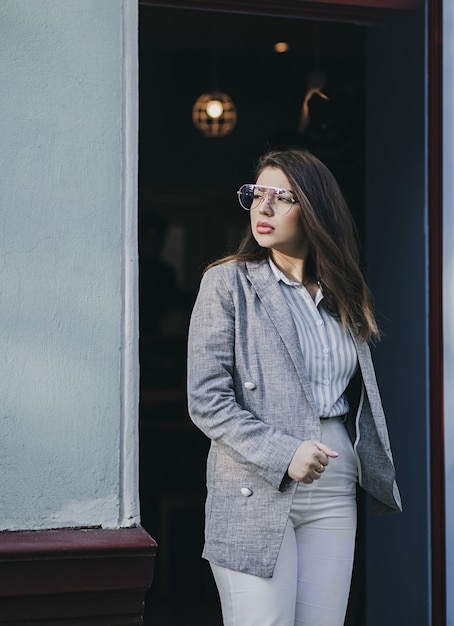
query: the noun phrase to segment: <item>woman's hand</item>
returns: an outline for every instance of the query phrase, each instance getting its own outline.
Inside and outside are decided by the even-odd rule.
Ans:
[[[340,455],[328,446],[318,441],[304,441],[297,449],[287,470],[288,475],[294,480],[308,484],[319,478],[329,463],[329,458],[335,458]]]

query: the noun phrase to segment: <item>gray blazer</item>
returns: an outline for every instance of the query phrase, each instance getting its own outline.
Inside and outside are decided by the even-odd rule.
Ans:
[[[204,558],[222,566],[263,577],[272,577],[297,483],[288,477],[287,469],[296,450],[303,440],[320,440],[321,428],[310,383],[307,376],[296,329],[286,301],[267,261],[255,263],[228,262],[208,270],[203,277],[191,319],[188,344],[188,406],[191,419],[212,440],[207,463],[207,491]],[[401,510],[401,506],[386,424],[368,345],[352,335],[358,352],[359,374],[348,391],[351,410],[346,422],[358,459],[360,484],[372,497],[376,509],[383,512]],[[353,384],[357,382],[358,393],[354,393]]]

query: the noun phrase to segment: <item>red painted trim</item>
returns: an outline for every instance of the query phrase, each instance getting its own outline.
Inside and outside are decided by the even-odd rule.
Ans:
[[[137,550],[142,551],[147,548],[153,555],[156,551],[156,544],[142,527],[115,530],[103,529],[73,529],[34,531],[0,532],[0,563],[6,559],[11,560],[26,558],[37,558],[43,555],[51,556],[51,554],[65,556],[69,554],[79,558],[94,551],[98,553],[110,553],[114,550],[117,554],[121,552],[132,554]]]
[[[77,529],[0,533],[0,625],[5,626],[28,626],[50,624],[57,626],[69,625],[74,626],[139,626],[142,622],[145,593],[152,583],[156,544],[143,528],[113,530],[89,529]]]
[[[432,590],[432,624],[439,626],[446,626],[446,540],[445,517],[445,469],[444,446],[443,327],[442,283],[443,275],[443,214],[442,189],[443,179],[442,140],[443,136],[442,119],[443,88],[442,75],[443,62],[442,53],[442,0],[428,0],[428,63],[429,67],[428,86],[428,106],[429,110],[428,131],[428,190],[429,212],[429,318],[430,390],[431,516]]]

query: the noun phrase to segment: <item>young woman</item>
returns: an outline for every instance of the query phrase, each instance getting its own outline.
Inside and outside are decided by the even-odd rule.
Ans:
[[[334,176],[314,155],[300,149],[270,152],[259,161],[256,183],[243,185],[237,193],[242,207],[250,212],[250,226],[236,253],[211,265],[204,274],[191,319],[188,346],[188,398],[190,418],[212,440],[207,465],[207,496],[204,558],[209,559],[221,599],[225,626],[343,626],[351,581],[356,525],[356,481],[370,494],[377,511],[401,510],[389,440],[368,343],[380,335],[373,315],[372,298],[359,268],[357,239],[351,216]]]

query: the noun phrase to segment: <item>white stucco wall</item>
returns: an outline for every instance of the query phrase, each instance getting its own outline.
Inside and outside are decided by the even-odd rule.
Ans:
[[[124,527],[138,522],[137,469],[137,366],[135,184],[136,166],[137,8],[134,0],[1,0],[0,5],[0,212],[0,530],[39,529],[72,526]]]
[[[443,110],[443,217],[444,247],[443,270],[444,330],[444,389],[446,484],[446,533],[447,551],[446,555],[447,567],[447,625],[452,626],[454,622],[454,597],[452,593],[454,586],[454,424],[454,175],[454,44],[454,5],[452,0],[444,0],[443,7],[443,89],[444,93]]]

